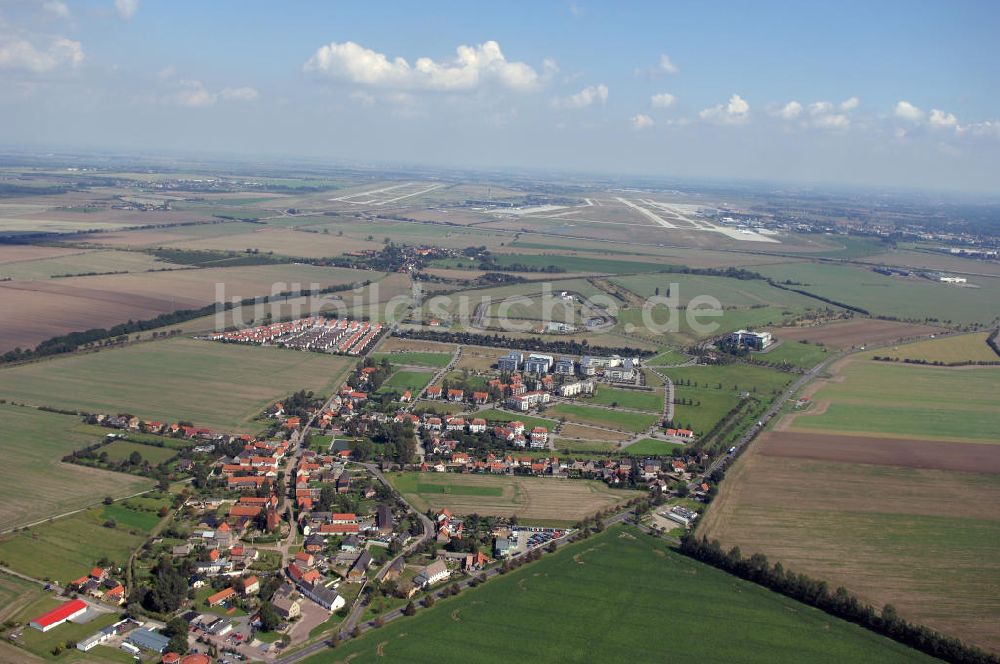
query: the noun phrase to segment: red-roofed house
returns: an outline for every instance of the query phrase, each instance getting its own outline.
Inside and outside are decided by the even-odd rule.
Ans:
[[[236,592],[231,586],[207,597],[206,601],[209,606],[216,606],[222,604],[234,596],[235,596]]]

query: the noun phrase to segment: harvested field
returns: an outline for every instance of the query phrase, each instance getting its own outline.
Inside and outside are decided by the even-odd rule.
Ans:
[[[29,261],[69,256],[75,254],[84,253],[84,250],[66,247],[23,245],[12,245],[0,244],[0,265]]]
[[[80,251],[73,254],[0,265],[0,278],[11,278],[15,280],[41,280],[72,275],[100,274],[114,272],[148,272],[154,270],[168,270],[180,268],[181,266],[162,261],[151,255],[139,252],[115,251]]]
[[[290,229],[265,227],[243,233],[209,238],[185,239],[164,243],[165,246],[188,250],[243,251],[248,248],[258,249],[262,252],[272,252],[276,254],[296,257],[317,258],[341,255],[348,252],[382,248],[382,243],[347,237],[339,237],[334,234],[298,231]]]
[[[779,431],[765,433],[755,445],[759,447],[760,454],[769,457],[782,457],[892,466],[965,472],[1000,473],[1000,446],[976,443],[945,441],[913,440],[877,437],[848,436],[833,434]]]
[[[378,278],[382,273],[335,268],[288,265],[269,265],[226,268],[176,270],[162,272],[66,278],[55,280],[0,283],[0,308],[7,313],[0,334],[0,351],[32,346],[53,336],[94,328],[106,328],[125,321],[146,319],[185,308],[204,306],[217,300],[217,284],[223,284],[226,298],[242,298],[294,289],[296,283],[307,289],[314,282],[324,286]]]
[[[442,352],[453,353],[457,347],[453,344],[442,343],[430,341],[404,339],[396,337],[387,337],[377,349],[381,352],[411,351],[420,352]]]
[[[925,340],[889,349],[884,348],[869,352],[858,357],[869,359],[875,356],[890,357],[900,361],[908,360],[931,363],[937,362],[946,364],[966,362],[1000,362],[1000,356],[987,345],[988,332],[977,333]]]
[[[854,319],[852,320],[811,327],[784,327],[770,330],[776,338],[796,341],[807,340],[811,343],[822,344],[838,348],[849,348],[855,346],[887,343],[910,339],[915,339],[942,332],[941,328],[924,325],[872,319]]]
[[[892,602],[902,616],[992,650],[1000,652],[1000,634],[994,629],[1000,620],[1000,516],[995,507],[1000,499],[1000,475],[995,474],[795,458],[795,451],[757,443],[729,471],[696,534],[720,540],[725,549],[738,544],[745,555],[760,552],[790,569],[827,581],[832,588],[841,585],[877,607]],[[989,451],[996,446],[967,444],[957,448],[952,442],[946,450],[974,447]],[[938,465],[948,465],[951,454],[941,454]],[[784,451],[788,456],[773,456],[773,451]],[[811,450],[809,442],[799,446]]]
[[[532,477],[421,473],[392,473],[387,475],[395,488],[405,495],[419,510],[447,508],[457,514],[477,513],[481,515],[502,516],[516,515],[519,519],[568,525],[584,517],[635,497],[637,492],[612,489],[598,481],[551,479]]]

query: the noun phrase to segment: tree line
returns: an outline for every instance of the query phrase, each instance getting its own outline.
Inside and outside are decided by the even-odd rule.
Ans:
[[[632,357],[648,357],[654,354],[653,351],[630,347],[590,346],[586,340],[579,341],[571,340],[554,340],[548,341],[537,338],[529,339],[511,338],[501,334],[487,335],[445,331],[400,329],[393,333],[396,337],[456,344],[487,346],[519,350],[569,355],[607,355],[614,354]]]
[[[827,582],[785,569],[779,561],[771,565],[765,555],[757,553],[745,558],[737,546],[725,552],[718,541],[689,535],[684,537],[679,550],[685,555],[851,622],[932,656],[951,662],[963,664],[999,664],[999,658],[955,638],[946,636],[922,625],[912,623],[900,617],[892,604],[886,604],[880,612],[870,605],[864,603],[841,586],[831,592]]]

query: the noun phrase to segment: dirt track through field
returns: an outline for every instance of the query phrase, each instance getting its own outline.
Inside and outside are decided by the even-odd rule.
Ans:
[[[766,434],[758,441],[759,452],[765,456],[784,457],[830,461],[982,473],[1000,474],[1000,445],[943,441],[912,440],[830,434],[774,431]]]

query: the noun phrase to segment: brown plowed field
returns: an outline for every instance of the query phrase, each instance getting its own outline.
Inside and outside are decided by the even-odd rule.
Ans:
[[[858,319],[810,327],[791,327],[772,329],[774,336],[780,339],[797,341],[806,340],[812,343],[818,343],[837,348],[846,348],[854,346],[886,343],[899,340],[916,338],[942,332],[941,328],[926,325],[867,319]]]
[[[782,431],[773,431],[766,434],[756,443],[762,455],[816,460],[970,472],[1000,474],[1000,446],[987,444],[943,441],[911,440]]]

